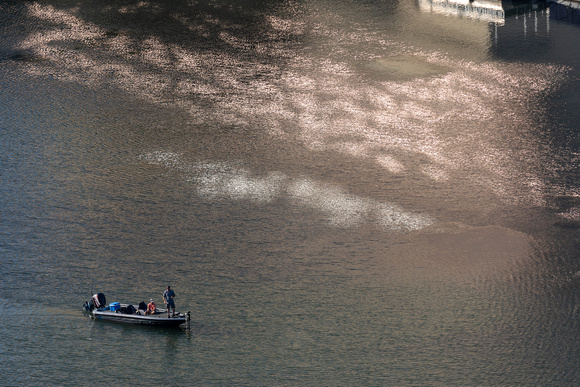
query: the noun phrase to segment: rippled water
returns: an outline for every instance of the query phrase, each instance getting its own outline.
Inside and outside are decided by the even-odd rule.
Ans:
[[[120,384],[231,385],[574,385],[579,376],[578,320],[580,199],[578,180],[580,101],[578,94],[580,29],[553,7],[504,9],[494,2],[466,6],[432,1],[187,2],[131,1],[95,5],[58,1],[0,3],[0,262],[1,368],[5,385]],[[167,283],[177,291],[177,309],[193,311],[192,329],[172,331],[94,322],[79,309],[93,292],[104,291],[109,301],[139,301],[154,297],[158,303]]]

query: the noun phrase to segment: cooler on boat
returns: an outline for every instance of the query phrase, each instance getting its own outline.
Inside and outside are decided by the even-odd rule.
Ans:
[[[120,303],[118,302],[114,302],[109,305],[109,309],[112,311],[119,311],[120,309]]]

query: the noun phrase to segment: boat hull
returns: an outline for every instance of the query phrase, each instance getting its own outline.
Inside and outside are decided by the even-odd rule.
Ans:
[[[119,310],[113,311],[107,308],[102,308],[100,309],[95,309],[90,312],[95,320],[102,320],[120,323],[142,325],[170,327],[177,327],[188,322],[189,318],[189,314],[176,314],[175,317],[167,317],[165,310],[160,310],[156,313],[152,315],[146,315],[139,313],[123,313]],[[122,306],[126,307],[127,305],[123,304]]]

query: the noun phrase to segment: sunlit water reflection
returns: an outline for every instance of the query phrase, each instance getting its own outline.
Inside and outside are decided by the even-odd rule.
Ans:
[[[456,6],[452,12],[412,1],[354,4],[348,2],[171,4],[144,1],[92,6],[59,1],[0,4],[6,27],[0,31],[0,156],[3,206],[0,217],[1,313],[8,323],[0,331],[7,344],[0,347],[0,368],[27,371],[5,376],[6,384],[128,384],[147,375],[146,384],[395,384],[495,385],[500,384],[571,384],[578,376],[577,250],[580,209],[578,183],[578,52],[568,50],[566,42],[578,42],[577,27],[551,20],[548,8],[513,15],[498,13],[495,2]],[[192,309],[195,322],[189,331],[168,332],[94,323],[77,310],[93,291],[104,291],[112,302],[157,297],[169,281],[177,291],[178,308]]]
[[[200,197],[212,199],[248,200],[259,203],[270,202],[281,196],[287,197],[291,200],[309,208],[326,214],[331,224],[338,226],[351,227],[371,219],[378,225],[390,230],[407,231],[418,230],[434,223],[427,217],[410,213],[392,204],[376,202],[372,200],[358,197],[344,192],[340,188],[324,186],[305,177],[298,178],[293,180],[282,174],[273,172],[264,177],[252,176],[251,172],[233,165],[209,163],[189,164],[183,162],[179,155],[168,153],[157,152],[157,153],[143,155],[142,159],[150,163],[162,165],[175,168],[186,173],[185,178],[196,183],[196,191]]]

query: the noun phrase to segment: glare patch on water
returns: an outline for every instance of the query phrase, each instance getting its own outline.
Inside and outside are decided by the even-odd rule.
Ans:
[[[285,198],[302,207],[324,214],[331,225],[343,228],[354,227],[370,223],[389,231],[405,232],[422,229],[435,223],[430,217],[408,211],[399,206],[349,194],[340,188],[321,183],[306,177],[292,178],[280,172],[272,172],[264,176],[256,176],[246,169],[230,163],[207,162],[189,163],[183,160],[181,155],[170,152],[153,152],[142,155],[140,159],[146,163],[164,166],[184,173],[188,181],[194,183],[196,191],[199,196],[208,200],[247,200],[259,204]]]
[[[368,215],[372,205],[370,201],[347,194],[335,187],[326,187],[306,178],[301,178],[291,182],[287,187],[287,191],[294,200],[305,206],[327,214],[331,223],[338,226],[347,227],[355,226],[361,224]]]
[[[565,212],[560,213],[559,216],[560,216],[565,219],[570,220],[576,221],[580,221],[580,207],[574,207]]]
[[[286,19],[276,16],[271,15],[266,17],[272,27],[277,30],[286,32],[298,35],[305,33],[306,27],[306,23],[300,20]]]
[[[388,230],[399,231],[409,231],[421,229],[432,224],[432,220],[425,216],[409,212],[396,205],[383,203],[349,194],[340,189],[324,185],[305,178],[292,180],[286,189],[293,199],[305,206],[319,211],[328,215],[331,224],[341,227],[351,227],[370,222],[374,222],[378,225]]]
[[[195,177],[190,178],[197,184],[197,192],[201,197],[212,199],[227,198],[233,200],[249,200],[260,203],[273,201],[280,193],[286,177],[282,174],[274,172],[264,177],[256,177],[251,175],[249,171],[241,168],[233,168],[228,165],[211,163],[196,165]]]
[[[171,65],[170,54],[170,48],[168,47],[156,37],[151,37],[141,42],[141,49],[140,49],[143,60],[147,62],[152,65],[162,67]]]
[[[430,177],[432,179],[436,181],[444,181],[449,179],[449,175],[447,173],[444,169],[440,169],[435,166],[427,166],[423,168],[422,172],[426,175]]]
[[[159,6],[146,1],[140,1],[135,4],[126,6],[123,6],[119,7],[118,12],[125,14],[129,14],[134,13],[142,9],[146,9],[150,11],[159,11],[160,7]]]
[[[386,169],[390,172],[393,173],[397,174],[403,172],[405,169],[404,165],[393,157],[388,155],[384,155],[377,157],[377,162]]]

